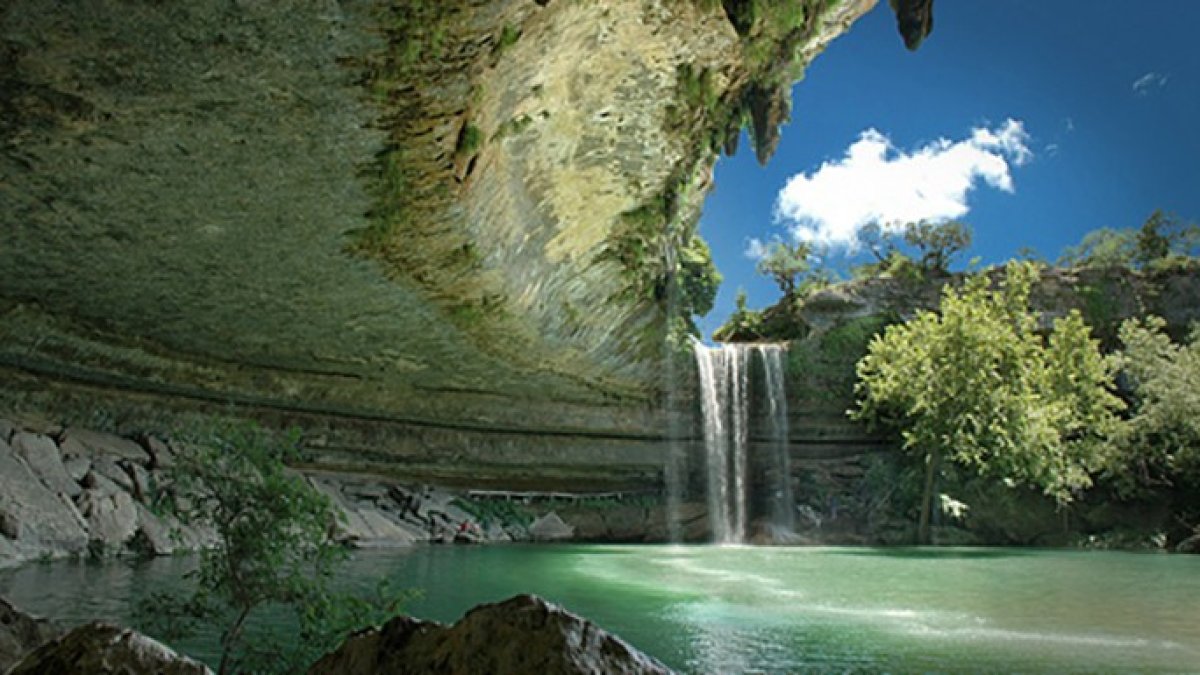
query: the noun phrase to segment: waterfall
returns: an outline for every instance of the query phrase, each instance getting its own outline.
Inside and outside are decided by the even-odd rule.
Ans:
[[[784,375],[784,348],[778,345],[763,345],[758,347],[763,358],[766,378],[768,407],[773,466],[776,476],[776,491],[771,495],[772,523],[782,536],[794,532],[794,503],[790,477],[791,473],[788,434],[788,416]]]
[[[789,463],[787,453],[787,413],[784,387],[782,346],[726,344],[710,348],[697,341],[694,350],[700,379],[706,462],[709,516],[713,539],[716,543],[737,543],[745,540],[749,521],[750,426],[752,393],[750,387],[753,355],[758,354],[763,366],[768,409],[771,473],[777,485],[770,495],[772,525],[790,532],[792,504]]]

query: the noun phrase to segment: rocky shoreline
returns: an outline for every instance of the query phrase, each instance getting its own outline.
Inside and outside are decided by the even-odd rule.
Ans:
[[[171,440],[148,434],[130,437],[13,415],[10,419],[0,417],[0,568],[30,561],[75,557],[108,557],[124,555],[166,555],[200,549],[213,541],[211,533],[201,528],[182,526],[156,508],[165,469],[171,466],[174,451]],[[665,508],[656,494],[608,493],[593,495],[454,490],[374,475],[297,469],[316,489],[328,496],[341,514],[335,536],[338,541],[355,548],[384,548],[428,544],[467,544],[536,541],[645,542],[666,541]],[[703,537],[703,509],[689,508],[687,524],[693,538]]]

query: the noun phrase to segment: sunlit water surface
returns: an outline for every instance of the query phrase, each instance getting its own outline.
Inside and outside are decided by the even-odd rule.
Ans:
[[[451,622],[476,603],[500,600],[520,592],[534,592],[589,618],[678,670],[705,673],[849,671],[929,672],[1200,672],[1200,557],[1121,553],[1001,549],[898,549],[617,546],[496,546],[488,547],[425,547],[404,551],[360,552],[347,564],[338,582],[351,589],[370,590],[382,576],[425,592],[407,608],[417,616]],[[28,610],[70,621],[102,617],[128,621],[131,604],[152,591],[178,587],[190,558],[100,564],[72,562],[43,563],[0,572],[0,594]],[[195,655],[211,658],[211,641],[182,645]]]

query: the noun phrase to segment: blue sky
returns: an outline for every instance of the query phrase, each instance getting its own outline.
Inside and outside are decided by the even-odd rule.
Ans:
[[[874,209],[897,214],[958,212],[975,229],[974,245],[963,259],[979,255],[985,264],[1003,261],[1027,245],[1051,260],[1086,232],[1101,227],[1136,227],[1157,207],[1200,221],[1200,51],[1193,41],[1200,18],[1200,0],[1145,0],[1136,4],[1105,0],[943,0],[935,5],[934,31],[916,54],[905,50],[886,2],[882,2],[818,57],[793,92],[793,116],[768,167],[759,167],[745,138],[739,154],[718,161],[715,188],[706,203],[700,227],[725,278],[715,309],[698,323],[706,337],[730,314],[738,287],[747,289],[750,307],[762,308],[778,300],[778,288],[754,272],[754,261],[745,254],[751,241],[806,236],[832,242],[830,263],[845,263],[842,232]],[[846,161],[847,153],[858,142],[856,160]],[[782,201],[780,192],[798,175]]]

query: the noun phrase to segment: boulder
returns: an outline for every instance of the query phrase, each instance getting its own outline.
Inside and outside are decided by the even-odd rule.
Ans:
[[[88,490],[81,496],[79,504],[81,511],[88,523],[89,543],[93,551],[100,553],[112,553],[121,551],[138,530],[138,511],[136,503],[128,493],[122,492],[106,495],[96,491]]]
[[[572,538],[575,532],[574,528],[563,521],[556,512],[552,511],[533,521],[528,528],[528,532],[531,538],[536,541],[558,541]]]
[[[428,539],[428,535],[392,517],[375,507],[373,503],[356,503],[345,496],[334,481],[309,476],[309,481],[312,486],[327,496],[342,515],[336,527],[335,538],[361,548],[373,548],[411,545],[415,541]]]
[[[114,459],[126,459],[141,463],[148,463],[151,459],[149,453],[134,441],[112,434],[73,427],[68,427],[62,434],[59,445],[64,457],[77,456],[91,457],[106,456]]]
[[[85,521],[71,501],[52,492],[36,478],[31,470],[12,450],[6,442],[0,441],[0,529],[11,542],[10,551],[18,551],[23,558],[47,556],[55,557],[80,552],[86,547],[88,540]]]
[[[186,546],[183,540],[184,535],[177,522],[160,517],[141,504],[135,504],[138,530],[137,534],[141,539],[143,552],[155,555],[172,555],[181,545]]]
[[[80,486],[69,474],[63,464],[58,447],[52,439],[44,435],[25,432],[18,432],[13,435],[11,445],[15,454],[22,459],[44,485],[53,492],[65,494],[72,497],[77,496],[81,490]]]
[[[0,418],[0,441],[10,442],[11,438],[15,431],[15,425],[11,420]]]
[[[87,457],[77,456],[72,456],[63,459],[63,465],[65,470],[72,480],[78,482],[82,482],[87,474],[91,471],[92,463],[91,459]]]
[[[135,491],[135,484],[132,476],[113,459],[107,456],[97,456],[92,461],[92,465],[91,470],[119,486],[121,490],[131,493]]]
[[[91,470],[89,470],[80,482],[85,490],[84,494],[91,493],[99,493],[105,496],[127,491],[124,488],[103,475]]]
[[[149,455],[149,461],[148,468],[152,470],[160,470],[170,468],[174,463],[174,455],[168,443],[157,437],[149,435],[145,435],[140,438],[140,443],[145,452]]]
[[[321,659],[310,668],[309,675],[352,675],[441,673],[447,675],[552,673],[657,674],[670,672],[665,666],[592,623],[558,606],[531,595],[520,595],[499,603],[477,606],[452,626],[402,616],[393,619],[380,628],[363,631],[351,637],[339,648]]]
[[[136,631],[101,622],[93,622],[76,628],[65,635],[43,645],[27,655],[10,671],[8,675],[30,675],[52,673],[59,675],[211,675],[211,670],[192,659],[179,655],[166,646]]]
[[[56,638],[60,633],[52,624],[45,620],[35,618],[22,612],[14,607],[5,600],[0,597],[0,672],[4,672],[22,657],[43,644]]]

